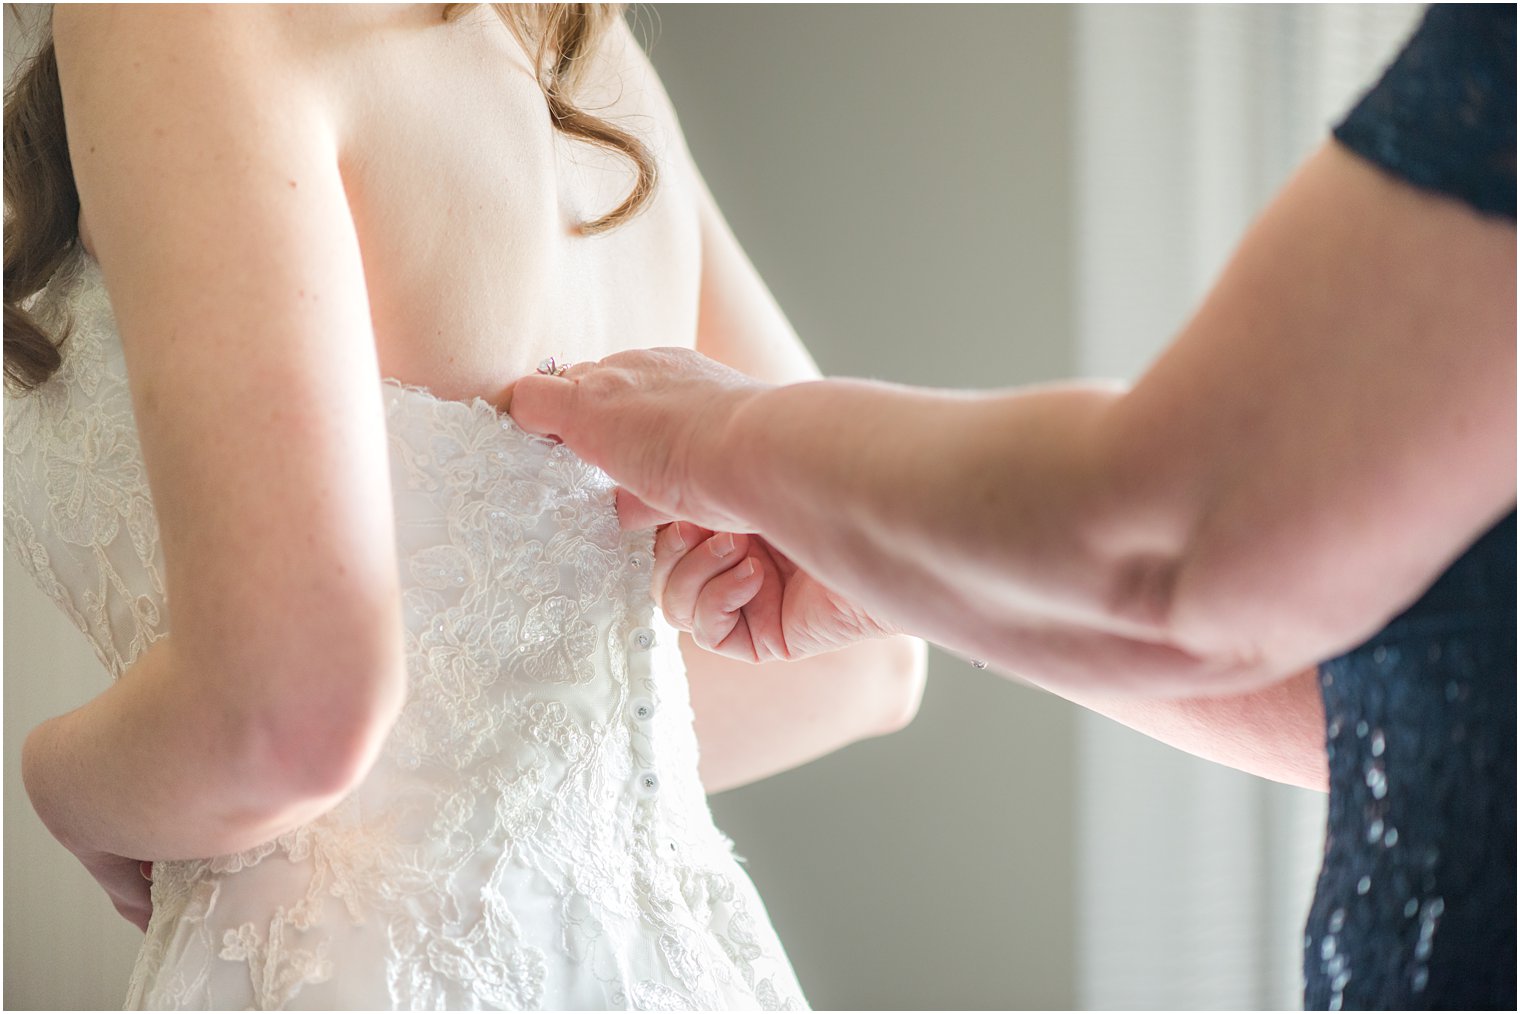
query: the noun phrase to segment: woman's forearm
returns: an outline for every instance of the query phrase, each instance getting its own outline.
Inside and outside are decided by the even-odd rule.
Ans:
[[[855,381],[823,381],[768,390],[745,403],[723,441],[729,463],[710,466],[710,495],[867,611],[959,651],[1053,684],[1114,692],[1196,694],[1202,686],[1223,694],[1285,674],[1259,672],[1248,658],[1198,655],[1173,642],[1144,606],[1152,558],[1145,539],[1164,546],[1163,518],[1153,523],[1132,511],[1118,530],[1108,524],[1121,497],[1100,445],[1107,414],[1122,395],[1113,385],[1089,384],[974,396]]]
[[[1267,779],[1321,792],[1328,790],[1328,782],[1323,705],[1319,690],[1317,670],[1311,669],[1273,685],[1241,695],[1179,699],[1116,697],[1062,690],[1060,695],[1090,710],[1184,752]]]
[[[743,393],[718,444],[681,474],[711,475],[705,493],[831,585],[908,628],[1056,684],[1165,694],[1232,693],[1267,685],[1359,643],[1407,604],[1480,533],[1513,507],[1515,483],[1515,239],[1513,226],[1387,178],[1331,144],[1309,162],[1257,223],[1200,309],[1157,363],[1127,393],[1067,387],[967,396],[837,381]]]
[[[1115,604],[1144,602],[1143,586],[1124,587],[1124,544],[1104,542],[1103,456],[1088,444],[1121,394],[1119,387],[1096,385],[971,398],[851,382],[834,382],[778,390],[753,401],[752,435],[741,421],[733,440],[775,458],[768,482],[746,488],[744,474],[730,477],[730,493],[756,511],[755,524],[796,553],[810,552],[835,580],[853,579],[851,594],[873,598],[884,612],[902,608],[921,631],[932,616],[946,644],[998,658],[1003,669],[1175,748],[1269,779],[1323,791],[1326,781],[1322,704],[1313,667],[1244,692],[1214,696],[1141,697],[1123,692],[1169,679],[1185,690],[1216,666],[1211,692],[1237,675],[1229,660],[1205,660],[1168,645],[1161,627],[1145,623],[1145,609]],[[1000,432],[1026,432],[1020,446],[964,446],[956,432]],[[877,454],[892,455],[904,475],[933,476],[932,482],[896,485],[896,475]],[[945,487],[969,491],[946,518]],[[767,475],[752,454],[740,455],[747,476]],[[1018,459],[1018,481],[1009,481],[997,462]],[[808,431],[831,433],[831,445],[805,438]],[[833,457],[842,443],[856,469]],[[1130,546],[1138,561],[1129,573],[1143,573],[1145,557]],[[1011,632],[1003,643],[987,635],[997,629]],[[809,510],[813,495],[830,510]],[[1158,524],[1154,546],[1167,544]]]
[[[54,837],[75,853],[101,852],[141,859],[201,858],[251,847],[319,815],[338,801],[351,778],[319,770],[326,761],[314,760],[305,778],[297,769],[304,763],[300,756],[271,757],[278,740],[239,718],[235,709],[207,697],[176,655],[172,637],[156,641],[113,686],[80,708],[42,723],[28,735],[22,751],[22,779],[35,809]]]

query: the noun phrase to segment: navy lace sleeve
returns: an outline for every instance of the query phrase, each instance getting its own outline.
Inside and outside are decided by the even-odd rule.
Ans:
[[[1516,516],[1513,510],[1467,549],[1415,603],[1364,644],[1319,666],[1331,784],[1324,861],[1304,937],[1305,1005],[1307,1009],[1516,1009]],[[1515,219],[1516,7],[1507,4],[1480,8],[1436,6],[1384,76],[1335,131],[1336,138],[1358,154],[1411,184],[1458,198],[1485,214]]]
[[[1516,218],[1516,7],[1512,3],[1472,5],[1442,4],[1431,7],[1414,36],[1378,83],[1334,130],[1335,138],[1356,153],[1413,184],[1460,198],[1486,214]]]

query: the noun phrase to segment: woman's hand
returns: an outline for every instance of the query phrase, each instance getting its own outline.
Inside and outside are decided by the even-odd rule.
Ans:
[[[689,522],[673,522],[662,527],[656,537],[653,594],[672,626],[691,633],[699,647],[746,662],[792,661],[841,648],[866,639],[897,633],[825,587],[761,537],[727,532],[714,533]]]
[[[644,528],[671,518],[686,518],[717,528],[745,528],[748,522],[721,502],[730,484],[725,475],[742,457],[725,442],[737,412],[770,386],[693,351],[677,348],[627,350],[595,363],[575,363],[562,375],[527,375],[513,385],[506,410],[526,431],[559,439],[584,460],[607,471],[620,485],[619,515],[624,529]]]
[[[99,852],[75,852],[76,857],[105,890],[119,914],[145,933],[152,913],[150,872],[151,864],[128,858]]]

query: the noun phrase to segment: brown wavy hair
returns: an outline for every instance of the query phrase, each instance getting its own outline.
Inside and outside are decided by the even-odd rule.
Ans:
[[[68,323],[55,340],[21,304],[45,286],[58,268],[76,251],[80,202],[70,162],[56,56],[50,31],[41,49],[17,75],[5,97],[3,129],[4,187],[4,367],[6,382],[25,390],[45,382],[61,365],[60,346],[67,337]],[[652,196],[657,179],[656,162],[646,145],[633,134],[576,106],[574,96],[593,54],[622,11],[625,4],[489,4],[533,59],[553,127],[563,134],[625,157],[636,169],[636,181],[627,197],[606,215],[581,225],[584,234],[599,234],[615,228],[641,211]],[[442,20],[453,21],[477,3],[445,3]],[[17,4],[6,4],[18,24]]]

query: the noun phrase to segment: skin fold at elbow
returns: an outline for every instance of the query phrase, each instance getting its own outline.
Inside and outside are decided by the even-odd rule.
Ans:
[[[922,698],[927,674],[927,648],[924,641],[916,637],[896,636],[880,642],[883,657],[880,668],[880,685],[878,694],[881,716],[876,731],[876,735],[885,735],[900,731],[908,726],[917,715]]]
[[[239,745],[228,769],[239,772],[253,792],[248,816],[255,822],[279,822],[286,813],[306,814],[337,802],[365,779],[405,701],[406,671],[400,647],[377,644],[370,650],[354,652],[343,666],[306,667],[299,681],[307,690],[287,692],[238,717],[234,737]]]

